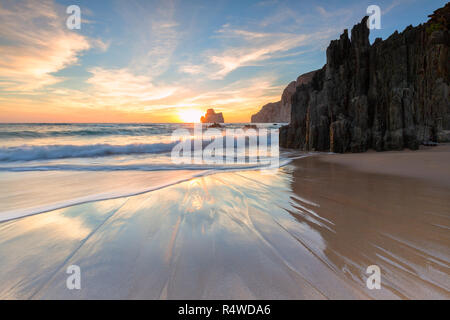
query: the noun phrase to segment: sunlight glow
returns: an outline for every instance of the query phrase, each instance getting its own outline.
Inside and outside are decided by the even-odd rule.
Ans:
[[[185,123],[199,123],[200,121],[201,116],[205,115],[204,114],[202,111],[193,109],[186,109],[188,110],[183,110],[179,111],[178,115],[181,121]]]

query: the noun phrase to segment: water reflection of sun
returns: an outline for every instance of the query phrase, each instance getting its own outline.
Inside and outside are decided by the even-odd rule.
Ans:
[[[180,120],[184,123],[196,123],[200,122],[200,118],[204,115],[200,110],[192,109],[186,109],[188,110],[183,110],[179,111],[178,115]]]

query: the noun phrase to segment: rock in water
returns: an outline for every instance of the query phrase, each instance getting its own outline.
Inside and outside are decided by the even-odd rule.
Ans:
[[[209,128],[207,129],[212,128],[223,128],[223,126],[218,123],[214,123],[206,128]]]
[[[200,120],[201,120],[202,123],[224,123],[224,118],[222,113],[215,113],[214,109],[208,109],[204,117],[203,115]]]
[[[450,142],[449,63],[449,22],[450,2],[445,7],[435,11],[428,23],[415,27],[409,26],[401,33],[396,32],[384,41],[379,38],[370,46],[366,17],[351,30],[351,41],[346,29],[339,39],[332,41],[327,50],[327,63],[323,68],[310,74],[311,79],[297,82],[291,101],[292,105],[290,124],[280,129],[280,143],[282,147],[321,151],[342,152],[363,152],[370,148],[380,151],[386,150],[417,149],[423,141],[442,142]]]

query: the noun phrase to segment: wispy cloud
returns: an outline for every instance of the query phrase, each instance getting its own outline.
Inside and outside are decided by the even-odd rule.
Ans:
[[[222,50],[210,50],[205,53],[206,63],[199,65],[192,64],[181,66],[179,70],[186,73],[193,74],[204,74],[211,79],[223,79],[230,73],[238,68],[252,66],[257,66],[261,63],[270,60],[297,55],[299,53],[292,52],[293,49],[299,49],[300,47],[312,44],[313,42],[317,43],[321,40],[326,39],[335,31],[330,29],[308,34],[286,33],[275,33],[258,32],[232,28],[228,25],[226,25],[216,32],[220,38],[235,40],[239,44],[231,45]]]
[[[29,0],[13,1],[8,0],[0,2],[0,40],[4,43],[0,48],[0,89],[11,91],[30,91],[54,84],[63,79],[52,74],[59,71],[70,65],[77,63],[79,55],[84,51],[89,49],[94,45],[99,45],[100,41],[93,44],[85,37],[64,27],[64,21],[60,17],[53,1],[49,0],[40,1],[38,6],[35,1]]]
[[[323,7],[321,6],[317,6],[316,9],[319,14],[323,17],[328,19],[329,18],[343,16],[347,16],[347,17],[352,15],[352,10],[345,8],[335,9],[331,9],[327,10]]]
[[[171,0],[156,2],[130,0],[122,3],[120,9],[125,19],[127,28],[133,31],[132,35],[135,44],[132,61],[130,63],[130,68],[137,70],[144,70],[154,77],[164,73],[171,66],[172,58],[182,35],[179,25],[175,18],[175,12],[176,10],[175,1]]]
[[[184,99],[189,102],[196,102],[201,104],[205,104],[213,106],[222,106],[239,103],[250,103],[254,106],[254,101],[260,99],[265,99],[275,97],[279,98],[281,86],[277,85],[274,85],[276,78],[269,75],[257,77],[249,79],[236,81],[222,88],[214,90],[210,90],[206,92]]]
[[[268,6],[272,6],[278,4],[279,1],[277,0],[264,0],[259,2],[255,5],[263,7]]]
[[[170,96],[176,91],[177,87],[165,86],[157,86],[152,83],[152,79],[148,76],[142,75],[136,75],[126,68],[118,69],[93,68],[89,70],[92,75],[86,82],[94,86],[91,88],[96,95],[102,97],[112,97],[120,100],[116,100],[116,104],[122,100],[119,99],[129,99],[135,101],[146,101],[159,100]]]
[[[210,76],[213,78],[223,78],[231,72],[241,67],[254,65],[259,62],[279,57],[282,54],[294,48],[305,45],[310,36],[303,34],[281,33],[273,33],[251,32],[243,30],[237,30],[227,27],[219,32],[231,38],[237,37],[245,40],[244,45],[227,49],[225,51],[211,55],[210,62],[220,67],[215,73]]]
[[[296,27],[294,26],[300,24],[304,21],[304,16],[288,7],[284,6],[278,6],[274,13],[262,18],[260,22],[259,21],[259,26],[265,28],[271,26],[276,26],[277,30],[281,24],[289,23],[288,25],[292,27]]]
[[[193,75],[197,75],[205,72],[205,70],[203,66],[199,65],[187,64],[188,65],[183,65],[179,67],[179,70],[181,73],[185,73]]]
[[[382,9],[382,14],[386,14],[393,10],[395,8],[403,4],[408,2],[412,2],[414,0],[393,0],[390,5],[385,8]]]

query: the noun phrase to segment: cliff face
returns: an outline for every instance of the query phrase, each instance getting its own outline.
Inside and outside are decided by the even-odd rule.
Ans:
[[[251,123],[289,123],[291,119],[292,105],[292,97],[296,90],[299,85],[309,83],[316,71],[313,71],[302,75],[298,77],[296,81],[292,81],[284,90],[280,101],[273,103],[269,103],[263,106],[261,110],[257,113],[251,117]]]
[[[200,119],[202,123],[224,123],[224,118],[222,113],[214,113],[216,112],[212,109],[208,109],[204,117],[203,115]]]
[[[259,112],[254,115],[251,116],[251,122],[254,123],[258,123],[281,122],[289,122],[290,115],[283,118],[280,117],[281,103],[281,101],[280,101],[273,103],[269,103],[263,106]]]
[[[291,96],[295,93],[296,87],[296,82],[292,81],[284,90],[280,101],[273,103],[269,103],[263,106],[261,110],[257,113],[251,117],[251,123],[268,123],[272,122],[279,123],[286,123],[290,122],[291,110]]]
[[[339,39],[332,41],[327,50],[327,63],[323,68],[313,73],[310,81],[304,81],[298,84],[292,98],[291,123],[280,130],[280,146],[308,150],[339,152],[363,152],[370,148],[380,151],[387,150],[399,150],[404,148],[417,149],[420,143],[427,141],[443,142],[450,141],[449,64],[449,31],[448,14],[450,10],[450,3],[445,8],[436,11],[428,23],[417,27],[408,27],[401,33],[396,32],[384,41],[377,39],[371,46],[369,42],[369,30],[366,25],[367,16],[351,30],[351,41],[346,29]]]

